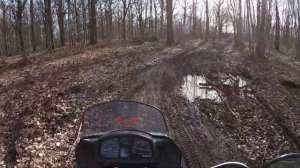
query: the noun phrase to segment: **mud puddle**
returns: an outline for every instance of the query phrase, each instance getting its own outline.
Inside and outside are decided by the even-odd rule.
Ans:
[[[206,76],[190,75],[185,76],[183,80],[184,82],[182,86],[181,87],[181,92],[184,97],[190,102],[194,102],[196,99],[207,100],[213,101],[217,103],[222,103],[225,99],[226,98],[222,96],[222,91],[217,87],[220,85],[226,85],[232,87],[236,87],[240,90],[240,94],[243,95],[245,90],[248,92],[252,91],[251,90],[251,89],[247,87],[247,81],[243,79],[243,78],[239,76],[227,75],[222,74],[218,76],[220,81],[211,81],[208,83]],[[247,95],[253,97],[251,96],[254,96],[249,93],[247,93]]]
[[[205,99],[212,100],[216,102],[221,102],[221,99],[217,91],[213,89],[212,90],[212,86],[206,85],[207,81],[204,76],[191,75],[187,75],[189,76],[184,77],[184,83],[181,87],[181,91],[184,97],[190,102],[194,102],[194,100],[198,98],[201,99]]]

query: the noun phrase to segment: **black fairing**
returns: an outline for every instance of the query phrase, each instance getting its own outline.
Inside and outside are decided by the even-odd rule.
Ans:
[[[156,168],[181,168],[181,152],[174,142],[167,136],[167,127],[163,116],[159,110],[153,106],[142,103],[130,101],[112,101],[95,105],[85,110],[82,121],[81,139],[76,149],[76,163],[79,168],[107,168],[111,167],[126,168],[137,168],[141,167]]]

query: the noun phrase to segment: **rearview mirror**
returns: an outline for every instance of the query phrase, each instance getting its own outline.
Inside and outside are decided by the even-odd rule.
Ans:
[[[211,167],[212,168],[248,168],[245,164],[237,162],[227,162],[225,163],[224,163]]]
[[[294,154],[289,154],[281,156],[269,162],[265,165],[264,164],[263,168],[299,168],[300,166],[300,153],[292,153]]]

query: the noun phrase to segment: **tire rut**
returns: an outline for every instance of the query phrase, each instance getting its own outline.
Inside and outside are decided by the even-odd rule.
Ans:
[[[202,62],[206,63],[209,62],[216,57],[216,54],[200,50],[196,47],[186,49],[170,58],[157,65],[150,67],[139,74],[131,75],[132,85],[131,89],[124,94],[121,98],[124,98],[137,101],[142,101],[156,106],[160,108],[166,120],[169,130],[169,134],[175,141],[182,151],[188,167],[193,168],[205,168],[216,164],[227,159],[239,159],[236,148],[232,146],[227,149],[228,146],[226,137],[216,130],[215,126],[209,125],[207,126],[209,123],[208,119],[202,116],[200,111],[192,104],[188,103],[180,94],[179,88],[184,76],[196,70]],[[225,144],[227,148],[223,148]],[[229,140],[231,144],[234,143]]]

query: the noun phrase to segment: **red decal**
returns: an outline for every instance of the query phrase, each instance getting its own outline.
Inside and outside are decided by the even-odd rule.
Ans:
[[[132,127],[138,124],[139,123],[139,119],[136,117],[132,117],[128,120],[126,120],[121,117],[117,117],[116,119],[115,117],[115,122],[116,122],[121,125],[125,127]]]
[[[129,121],[131,124],[132,125],[134,126],[138,124],[139,123],[139,119],[136,117],[132,117]]]
[[[128,121],[127,123],[123,118],[119,117],[115,119],[116,122],[123,126],[128,127],[129,127]]]

